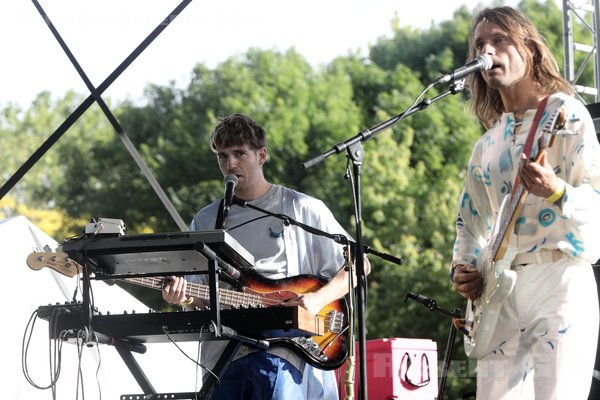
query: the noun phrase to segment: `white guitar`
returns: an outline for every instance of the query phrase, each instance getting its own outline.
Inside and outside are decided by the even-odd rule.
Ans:
[[[528,191],[519,182],[510,195],[506,195],[501,204],[490,239],[486,247],[477,260],[477,268],[484,276],[484,285],[482,294],[477,300],[468,300],[465,318],[457,323],[465,333],[464,338],[464,346],[467,356],[473,358],[479,358],[491,352],[492,348],[491,338],[496,326],[500,310],[504,300],[511,294],[516,282],[516,272],[510,268],[517,251],[514,242],[514,227]],[[564,128],[566,111],[563,107],[559,107],[544,125],[542,134],[538,141],[538,153],[534,160],[538,162],[546,150],[554,144],[556,130]]]

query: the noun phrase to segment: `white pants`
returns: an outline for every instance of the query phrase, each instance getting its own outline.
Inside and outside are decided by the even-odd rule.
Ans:
[[[492,342],[497,344],[492,353],[478,360],[477,373],[477,400],[510,400],[514,399],[541,400],[584,400],[588,398],[595,361],[598,333],[599,311],[597,286],[591,265],[564,258],[556,262],[518,267],[516,285],[513,291],[503,304]]]

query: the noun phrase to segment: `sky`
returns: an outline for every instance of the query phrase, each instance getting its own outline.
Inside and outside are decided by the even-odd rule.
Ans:
[[[326,64],[335,58],[354,51],[367,56],[369,46],[376,43],[378,37],[392,37],[391,21],[397,13],[401,25],[424,29],[451,18],[453,13],[463,3],[471,9],[480,4],[490,4],[480,0],[423,0],[418,2],[407,0],[308,0],[293,2],[286,0],[193,0],[103,94],[103,98],[142,100],[144,88],[149,84],[167,85],[171,81],[184,88],[193,68],[198,62],[213,68],[230,57],[245,53],[250,48],[283,51],[293,47],[314,66]],[[162,21],[180,4],[180,0],[37,0],[94,85],[98,86],[135,48]],[[0,13],[3,19],[0,25],[0,107],[12,102],[27,108],[38,93],[46,90],[61,98],[69,89],[84,94],[90,93],[31,0],[0,0]],[[506,1],[515,6],[517,1]]]

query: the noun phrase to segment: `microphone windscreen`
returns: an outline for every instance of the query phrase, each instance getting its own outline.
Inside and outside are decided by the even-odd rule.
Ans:
[[[236,175],[232,174],[229,174],[224,177],[224,184],[226,185],[229,183],[234,183],[234,185],[238,183],[238,179]]]
[[[483,67],[483,71],[486,71],[492,68],[493,62],[492,58],[487,54],[481,54],[481,55],[477,57],[480,61],[481,60]]]

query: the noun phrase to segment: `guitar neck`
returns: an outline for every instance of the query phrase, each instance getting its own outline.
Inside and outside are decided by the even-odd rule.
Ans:
[[[265,304],[268,300],[263,297],[256,294],[251,294],[225,289],[219,288],[219,302],[223,305],[234,307],[253,307],[266,306],[275,304]],[[158,290],[162,290],[165,282],[163,277],[137,277],[135,278],[123,278],[122,281]],[[210,289],[208,285],[200,284],[191,282],[187,282],[186,292],[186,296],[209,301],[210,299]]]
[[[236,308],[258,308],[282,305],[285,300],[297,297],[296,289],[316,288],[323,285],[318,279],[308,277],[306,287],[302,285],[295,286],[295,281],[290,283],[288,278],[287,283],[269,282],[258,282],[257,286],[264,290],[257,290],[252,287],[242,287],[242,291],[231,290],[218,287],[218,301],[221,305]],[[66,253],[52,253],[34,252],[28,256],[27,263],[30,268],[37,270],[48,267],[66,276],[73,277],[82,271],[81,266],[69,258]],[[121,278],[116,280],[154,289],[162,290],[166,282],[164,277],[156,276],[152,277],[141,277]],[[207,301],[211,299],[209,285],[187,281],[186,286],[186,296]],[[248,284],[247,279],[251,281],[258,279],[249,272],[243,278],[244,285]]]
[[[520,182],[516,179],[516,186],[511,194],[510,202],[507,210],[504,215],[505,217],[498,228],[498,232],[491,244],[489,255],[489,261],[495,261],[501,259],[509,246],[509,241],[510,237],[506,234],[514,228],[516,221],[528,192]],[[551,136],[548,146],[540,149],[534,161],[535,162],[539,162],[546,151],[547,147],[551,147],[555,139],[555,136]]]
[[[491,244],[489,255],[490,261],[495,261],[500,259],[504,256],[505,252],[509,245],[509,237],[508,232],[513,229],[519,212],[526,196],[528,192],[521,184],[519,187],[511,196],[506,215],[508,215],[499,226],[498,233]]]

